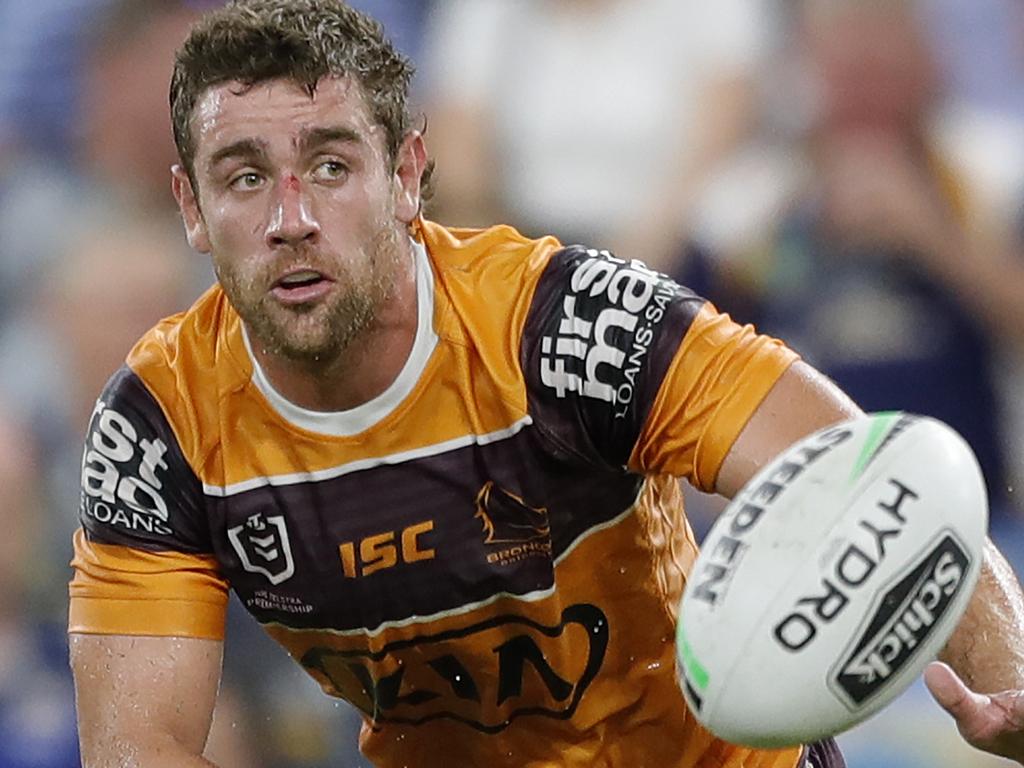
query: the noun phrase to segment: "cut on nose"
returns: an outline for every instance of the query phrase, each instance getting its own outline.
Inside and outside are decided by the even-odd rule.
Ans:
[[[319,233],[319,225],[310,209],[308,200],[301,192],[299,181],[293,176],[289,176],[283,182],[281,191],[272,210],[266,233],[267,241],[272,247],[294,245],[307,241],[315,240]]]

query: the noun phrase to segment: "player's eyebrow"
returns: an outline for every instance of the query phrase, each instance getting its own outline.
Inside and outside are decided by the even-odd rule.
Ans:
[[[361,144],[365,143],[364,135],[349,126],[337,125],[304,129],[300,134],[298,141],[299,147],[303,154],[307,154],[327,143]]]
[[[247,160],[261,160],[267,157],[267,146],[265,142],[251,138],[245,138],[224,146],[213,153],[209,161],[209,167],[214,168],[225,160],[237,158]]]

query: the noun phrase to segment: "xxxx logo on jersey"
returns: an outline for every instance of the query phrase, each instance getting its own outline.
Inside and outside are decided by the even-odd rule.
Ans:
[[[590,604],[576,604],[565,609],[558,624],[550,627],[516,615],[501,616],[455,631],[391,643],[379,651],[314,648],[303,655],[302,664],[377,723],[420,724],[443,718],[455,720],[481,731],[497,734],[520,715],[537,715],[560,719],[570,719],[603,663],[608,641],[608,624],[604,612]]]

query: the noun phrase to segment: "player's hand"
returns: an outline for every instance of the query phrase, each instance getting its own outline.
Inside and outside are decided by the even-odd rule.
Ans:
[[[969,689],[956,673],[946,663],[934,662],[925,669],[924,680],[933,697],[955,720],[960,733],[967,742],[978,749],[1015,760],[1024,764],[1024,691],[1006,691],[989,695],[977,693]]]

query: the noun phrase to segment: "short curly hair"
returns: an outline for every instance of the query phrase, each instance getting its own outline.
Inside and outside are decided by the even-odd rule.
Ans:
[[[292,79],[313,94],[319,81],[326,76],[352,76],[360,83],[374,120],[384,128],[389,157],[394,164],[401,143],[412,126],[407,104],[409,87],[414,71],[412,64],[394,48],[378,22],[339,0],[235,0],[201,18],[177,53],[170,88],[170,105],[174,138],[178,154],[194,186],[195,143],[191,121],[197,103],[206,89],[232,80],[250,86],[276,78]],[[432,164],[427,164],[421,184],[428,187]]]

